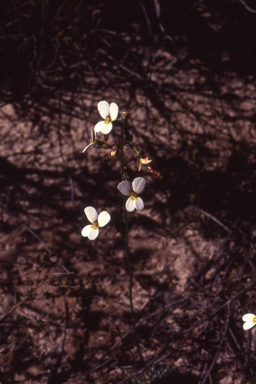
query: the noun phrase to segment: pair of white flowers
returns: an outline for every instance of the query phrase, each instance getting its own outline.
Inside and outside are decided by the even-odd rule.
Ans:
[[[144,188],[146,183],[145,179],[141,177],[136,177],[132,183],[126,180],[119,183],[117,187],[120,192],[124,195],[129,197],[126,202],[126,209],[129,213],[136,209],[141,211],[144,207],[144,203],[142,199],[137,195],[142,192]],[[99,228],[104,226],[109,223],[111,218],[110,214],[106,211],[101,212],[99,216],[95,208],[90,206],[83,209],[86,215],[91,224],[87,225],[82,229],[81,234],[83,237],[87,237],[91,240],[96,239],[99,234]]]

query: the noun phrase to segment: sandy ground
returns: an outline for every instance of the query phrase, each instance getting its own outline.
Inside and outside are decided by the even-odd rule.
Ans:
[[[252,371],[244,352],[252,345],[248,333],[243,333],[241,319],[244,309],[253,310],[255,218],[255,196],[256,176],[255,153],[256,134],[255,125],[255,81],[252,75],[239,75],[231,71],[210,73],[202,61],[159,49],[155,53],[154,62],[149,68],[150,85],[145,92],[128,74],[126,82],[118,83],[118,75],[104,82],[87,74],[84,78],[88,88],[72,94],[59,94],[59,99],[42,100],[22,113],[16,104],[8,104],[0,109],[1,196],[0,287],[1,304],[0,308],[1,330],[0,379],[2,383],[120,383],[143,368],[134,342],[129,301],[129,275],[124,249],[124,230],[123,199],[116,186],[121,180],[119,159],[110,157],[110,151],[91,146],[84,155],[81,150],[90,142],[90,129],[100,120],[96,104],[103,99],[116,102],[121,111],[130,111],[130,130],[134,141],[153,161],[151,166],[161,172],[162,178],[153,177],[145,166],[138,173],[138,160],[129,148],[125,148],[126,166],[131,179],[138,176],[146,177],[147,183],[142,196],[145,202],[145,210],[129,214],[129,243],[133,273],[133,296],[139,342],[145,360],[150,367],[153,363],[173,366],[179,382],[200,383],[214,360],[214,368],[206,382],[225,384],[240,384]],[[95,206],[98,211],[107,210],[112,216],[111,224],[101,229],[98,239],[92,242],[81,237],[81,229],[88,223],[83,211],[86,206]],[[39,274],[36,270],[48,246],[52,252],[49,264]],[[118,129],[108,139],[114,144]]]

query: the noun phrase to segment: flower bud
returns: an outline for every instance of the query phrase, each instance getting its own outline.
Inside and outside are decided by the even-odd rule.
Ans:
[[[162,175],[161,174],[160,171],[156,170],[154,170],[149,166],[147,166],[151,173],[152,174],[158,178]]]
[[[129,113],[128,111],[124,111],[126,112],[122,112],[121,115],[122,121],[124,121],[128,119]]]
[[[117,148],[113,148],[115,149],[112,149],[110,153],[111,157],[118,157],[119,155],[119,150],[118,152]]]

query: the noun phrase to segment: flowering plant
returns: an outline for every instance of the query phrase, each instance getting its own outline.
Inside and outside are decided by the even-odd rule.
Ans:
[[[112,102],[111,104],[104,100],[98,102],[98,110],[100,115],[104,120],[97,123],[92,130],[92,135],[91,142],[84,148],[83,153],[90,147],[94,145],[99,148],[106,149],[110,149],[110,156],[120,158],[122,181],[116,186],[123,195],[128,197],[125,204],[124,216],[125,222],[125,251],[129,270],[130,284],[129,295],[133,326],[134,333],[136,334],[135,319],[132,295],[132,270],[130,260],[130,253],[128,245],[128,221],[127,212],[132,212],[136,209],[140,211],[144,208],[144,201],[138,195],[144,190],[146,182],[145,178],[141,177],[136,177],[131,184],[129,180],[127,169],[124,165],[124,146],[132,149],[139,161],[139,171],[141,170],[141,166],[145,165],[154,176],[159,177],[160,172],[151,168],[148,164],[153,161],[145,156],[139,148],[132,142],[133,138],[129,131],[127,124],[128,112],[122,112],[121,117],[121,124],[117,122],[119,109],[116,103]],[[110,216],[108,212],[104,211],[98,214],[95,208],[89,206],[83,209],[88,219],[91,224],[85,226],[81,231],[81,235],[91,240],[95,240],[99,234],[99,228],[104,226],[110,222]],[[121,131],[113,145],[108,143],[109,136],[108,135],[114,127],[121,126]],[[104,136],[104,140],[98,140],[96,135],[100,131]],[[139,344],[136,342],[137,348],[147,370],[143,357],[141,353]]]
[[[141,150],[132,142],[133,137],[129,132],[127,125],[128,112],[122,112],[121,116],[121,132],[114,144],[108,144],[108,135],[111,131],[114,125],[116,126],[120,125],[116,120],[118,119],[119,108],[117,104],[113,102],[110,105],[107,101],[103,100],[97,104],[99,114],[104,120],[97,123],[92,130],[91,137],[91,142],[84,148],[83,153],[91,146],[95,145],[99,148],[106,149],[111,149],[110,153],[111,157],[120,157],[121,161],[121,172],[123,180],[118,184],[117,188],[124,196],[128,196],[128,199],[126,200],[125,207],[128,212],[132,212],[136,209],[141,211],[144,207],[144,202],[141,197],[138,196],[144,189],[146,181],[143,177],[138,177],[134,179],[132,183],[128,181],[128,176],[124,162],[124,147],[128,147],[131,148],[139,160],[139,171],[141,170],[141,166],[144,165],[150,170],[151,174],[160,177],[160,172],[151,168],[148,164],[152,162],[152,160],[145,156]],[[98,216],[96,209],[92,207],[87,207],[84,211],[91,224],[84,227],[81,232],[82,236],[86,237],[90,240],[95,240],[99,234],[99,227],[105,226],[110,220],[110,216],[107,211],[101,212]],[[96,136],[98,132],[104,133],[104,140],[98,140]]]
[[[128,181],[128,177],[126,169],[124,166],[124,147],[130,147],[136,155],[139,160],[139,171],[141,170],[141,166],[144,165],[149,169],[152,174],[158,177],[160,176],[160,172],[151,168],[148,164],[152,162],[152,160],[145,156],[139,148],[131,142],[133,138],[127,127],[128,112],[122,112],[121,116],[121,134],[113,145],[107,143],[108,139],[108,135],[111,131],[114,125],[120,125],[116,121],[118,117],[119,108],[117,104],[113,102],[110,105],[107,101],[103,100],[97,104],[99,114],[104,120],[97,123],[92,130],[91,141],[84,149],[83,152],[93,145],[95,145],[99,148],[110,149],[110,155],[113,157],[121,157],[121,172],[123,180],[118,184],[117,188],[123,195],[128,196],[125,207],[128,212],[132,212],[136,209],[141,211],[144,207],[144,202],[141,197],[138,196],[144,189],[146,181],[143,177],[138,177],[134,179],[132,183]],[[110,221],[110,215],[105,211],[98,216],[97,211],[92,207],[87,207],[84,211],[91,224],[84,227],[81,233],[83,237],[87,237],[91,240],[96,239],[99,233],[99,227],[102,227]],[[104,140],[98,140],[96,135],[99,131],[104,134]]]

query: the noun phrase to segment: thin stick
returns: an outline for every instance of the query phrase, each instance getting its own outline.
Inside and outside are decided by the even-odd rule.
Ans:
[[[61,116],[61,101],[59,96],[58,103],[58,137],[60,154],[61,158],[67,173],[69,178],[71,191],[71,200],[73,203],[74,199],[74,187],[73,180],[71,175],[67,164],[64,158],[63,151],[62,152],[61,134],[60,126]]]
[[[24,223],[12,212],[6,207],[4,203],[0,200],[0,205],[12,216],[28,231],[35,237],[36,237],[38,241],[42,244],[45,249],[47,249],[51,254],[51,252],[47,246],[39,236],[30,228]]]
[[[239,0],[249,12],[254,13],[256,13],[256,10],[254,10],[247,5],[243,0]]]
[[[228,302],[228,312],[226,326],[220,343],[218,347],[217,351],[209,369],[203,380],[201,384],[205,384],[206,381],[208,377],[209,377],[212,370],[216,362],[218,355],[223,343],[227,333],[229,324],[230,316],[230,302]]]
[[[31,293],[29,293],[26,297],[14,306],[1,320],[0,318],[0,323],[4,322],[14,311],[24,303],[30,299],[31,295]],[[32,293],[34,293],[38,288],[44,284],[46,280],[43,280],[37,285],[33,288],[32,289]]]
[[[226,230],[229,234],[232,234],[232,231],[221,222],[215,217],[209,213],[195,206],[192,207],[198,211],[211,219]]]
[[[66,300],[65,301],[65,320],[62,335],[62,340],[60,348],[59,355],[56,362],[55,363],[52,368],[49,376],[47,382],[47,384],[51,384],[56,382],[56,377],[57,371],[60,365],[62,357],[64,352],[64,348],[66,336],[66,332],[68,321],[69,316],[68,307]]]

